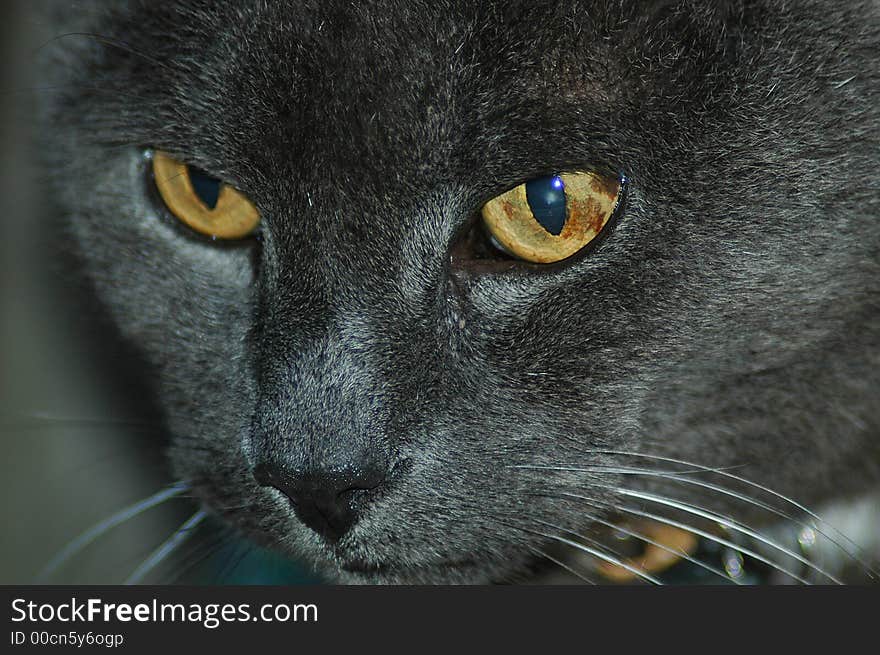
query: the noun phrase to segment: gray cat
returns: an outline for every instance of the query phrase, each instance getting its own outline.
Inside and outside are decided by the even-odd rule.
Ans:
[[[58,38],[41,51],[50,92],[42,95],[40,138],[54,201],[103,309],[149,365],[136,373],[152,385],[171,434],[170,468],[205,508],[257,543],[312,562],[326,575],[344,582],[465,583],[538,579],[552,569],[597,582],[622,574],[653,582],[660,576],[621,553],[613,531],[686,559],[730,582],[739,575],[675,536],[688,535],[759,563],[787,580],[828,582],[871,578],[869,544],[880,528],[868,517],[843,536],[811,511],[827,503],[869,499],[880,487],[880,10],[878,2],[682,1],[429,2],[382,0],[367,3],[222,0],[108,1],[55,8]],[[823,564],[803,545],[804,534],[830,544],[843,563]]]

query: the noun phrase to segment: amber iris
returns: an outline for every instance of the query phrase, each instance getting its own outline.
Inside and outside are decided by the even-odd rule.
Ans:
[[[174,216],[194,231],[213,238],[228,240],[242,239],[253,233],[260,221],[259,211],[241,192],[162,152],[155,152],[152,159],[153,177],[164,203]]]
[[[622,186],[620,178],[605,176],[590,172],[573,172],[541,177],[520,185],[486,203],[482,209],[482,217],[485,227],[503,250],[516,257],[529,262],[545,264],[559,262],[578,253],[598,236],[611,218],[618,204]]]

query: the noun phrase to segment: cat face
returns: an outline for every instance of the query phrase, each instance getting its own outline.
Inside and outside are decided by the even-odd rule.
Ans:
[[[486,582],[528,571],[553,543],[591,544],[600,522],[631,511],[700,524],[707,518],[669,505],[673,502],[753,522],[757,507],[663,473],[737,467],[740,476],[806,504],[869,488],[878,481],[878,226],[877,10],[852,3],[778,8],[776,2],[664,3],[305,3],[176,1],[105,3],[110,11],[75,17],[95,38],[59,38],[48,74],[65,82],[42,119],[54,193],[98,294],[123,335],[144,354],[172,438],[171,465],[210,510],[255,541],[308,560],[339,580],[359,582]],[[621,186],[614,216],[591,246],[557,264],[532,264],[500,251],[480,228],[480,207],[522,183],[563,172],[590,172]],[[166,204],[153,176],[157,152],[197,168],[245,196],[260,215],[256,233],[234,242],[208,239],[182,224]]]

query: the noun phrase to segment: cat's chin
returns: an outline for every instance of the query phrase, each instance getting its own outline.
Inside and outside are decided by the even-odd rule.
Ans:
[[[518,558],[513,557],[501,560],[486,560],[478,559],[447,561],[439,561],[418,566],[397,566],[384,564],[380,565],[356,560],[340,564],[330,576],[332,580],[344,584],[367,585],[476,585],[499,584],[582,584],[584,580],[557,568],[550,570],[546,561],[528,557]]]
[[[334,578],[341,584],[379,585],[419,585],[428,584],[435,585],[488,584],[493,582],[493,576],[488,572],[494,568],[484,563],[468,560],[449,562],[442,561],[421,566],[404,566],[384,564],[375,564],[358,561],[352,561],[340,565]]]
[[[352,556],[339,555],[313,562],[322,575],[331,582],[350,585],[472,585],[506,583],[524,576],[531,577],[532,562],[530,558],[520,558],[513,556],[495,559],[484,555],[470,558],[445,559],[411,562],[367,560]]]

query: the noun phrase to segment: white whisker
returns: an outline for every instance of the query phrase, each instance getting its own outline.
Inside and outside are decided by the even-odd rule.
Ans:
[[[765,564],[787,575],[802,584],[809,585],[808,581],[777,563],[750,549],[713,534],[694,526],[638,509],[616,504],[612,508],[615,510],[655,521],[690,532],[718,544],[739,552]]]
[[[579,466],[557,465],[553,466],[549,465],[531,465],[522,464],[518,465],[511,465],[504,468],[569,472],[600,473],[624,473],[635,470],[658,473],[668,475],[677,475],[703,473],[717,470],[704,468],[692,469],[662,471],[664,470],[652,471],[649,469],[629,469],[624,467],[600,465]]]
[[[551,539],[585,552],[597,558],[622,568],[651,584],[662,585],[661,581],[635,567],[630,565],[625,562],[602,551],[566,538],[559,535],[546,534],[538,531],[531,531],[536,535]],[[542,521],[538,521],[547,527],[565,532],[572,532],[561,527]],[[602,546],[591,539],[585,539],[597,546]],[[585,538],[580,535],[576,535],[580,538]]]
[[[87,547],[97,539],[115,527],[177,496],[190,489],[189,484],[181,482],[173,485],[151,496],[121,510],[91,527],[72,540],[52,558],[34,580],[38,584],[43,584],[64,564]]]
[[[880,577],[879,573],[855,553],[862,553],[862,549],[846,535],[812,511],[796,501],[770,488],[748,479],[730,473],[725,470],[706,467],[688,461],[667,457],[643,453],[600,449],[587,449],[583,451],[598,454],[608,454],[634,457],[638,457],[704,469],[762,491],[791,505],[814,520],[832,531],[846,542],[855,552],[843,547],[826,534],[814,526],[808,526],[814,528],[817,532],[839,547],[873,577]]]
[[[623,488],[617,488],[616,491],[622,495],[659,504],[713,521],[731,530],[739,532],[775,549],[809,567],[837,584],[842,584],[839,580],[812,562],[787,548],[775,542],[763,535],[739,523],[715,513],[706,511],[685,503],[669,499],[649,493],[633,491]]]
[[[589,473],[596,472],[613,473],[623,475],[639,475],[647,477],[657,477],[674,481],[689,485],[711,490],[764,510],[802,527],[811,529],[839,548],[844,554],[858,562],[870,573],[874,573],[870,567],[856,558],[840,543],[813,524],[809,524],[797,517],[793,516],[755,498],[726,488],[719,485],[689,477],[680,477],[680,472],[675,472],[627,467],[611,467],[607,466],[587,467],[546,467],[519,466],[515,468],[550,468],[557,470]],[[717,472],[721,469],[706,469],[696,472]]]
[[[200,510],[195,513],[183,524],[164,542],[150,554],[147,558],[125,581],[124,585],[133,585],[138,584],[157,566],[187,540],[207,515],[206,511]]]
[[[810,524],[800,519],[748,495],[737,492],[715,484],[691,478],[687,478],[656,471],[634,469],[630,471],[624,470],[617,471],[622,474],[643,475],[647,477],[658,477],[714,491],[720,494],[737,499],[747,504],[755,506],[804,528],[809,528],[825,538],[847,556],[862,565],[865,570],[873,577],[876,573],[866,563],[862,562],[841,544],[819,528],[814,523]]]
[[[572,567],[568,565],[538,548],[529,546],[529,548],[533,553],[550,561],[567,571],[587,584],[593,585],[597,584],[594,581],[577,571]]]
[[[653,539],[637,531],[632,530],[605,520],[597,516],[589,514],[584,514],[585,518],[635,538],[659,548],[669,553],[679,557],[737,585],[743,584],[722,571],[691,556],[683,551],[672,548]]]
[[[648,512],[614,503],[610,503],[596,500],[577,494],[563,492],[556,495],[582,501],[598,509],[622,512],[668,525],[689,532],[713,542],[739,552],[765,564],[785,574],[799,582],[806,585],[811,584],[793,572],[759,554],[752,550],[696,527]]]

